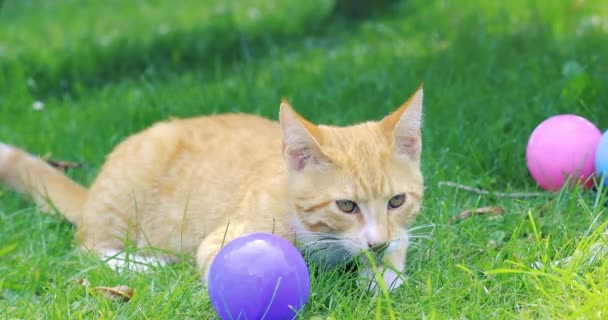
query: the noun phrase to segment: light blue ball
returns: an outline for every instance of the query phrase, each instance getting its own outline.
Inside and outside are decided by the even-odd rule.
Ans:
[[[608,130],[602,135],[596,154],[596,162],[595,162],[597,174],[599,179],[602,179],[602,175],[604,180],[604,185],[608,186]]]

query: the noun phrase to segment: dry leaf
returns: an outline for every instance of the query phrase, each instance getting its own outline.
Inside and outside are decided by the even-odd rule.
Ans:
[[[469,218],[473,216],[486,214],[491,215],[499,215],[504,213],[504,208],[497,206],[491,206],[489,207],[484,207],[466,210],[459,214],[450,218],[450,223],[451,223]]]
[[[120,285],[122,286],[110,287],[97,287],[92,289],[95,291],[100,292],[104,294],[106,298],[114,300],[122,300],[128,302],[132,298],[134,294],[134,290],[126,286]]]

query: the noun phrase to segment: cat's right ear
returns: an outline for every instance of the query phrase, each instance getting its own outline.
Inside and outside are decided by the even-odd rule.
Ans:
[[[283,99],[280,108],[280,114],[279,118],[283,137],[283,154],[289,170],[300,171],[307,167],[314,166],[319,166],[328,162],[321,149],[322,135],[318,127],[306,120],[296,112],[286,99]]]
[[[386,135],[392,140],[395,148],[395,152],[400,155],[405,155],[417,161],[421,160],[420,159],[422,141],[421,137],[423,98],[423,89],[422,84],[415,93],[400,107],[395,111],[383,119],[380,123],[381,127]]]

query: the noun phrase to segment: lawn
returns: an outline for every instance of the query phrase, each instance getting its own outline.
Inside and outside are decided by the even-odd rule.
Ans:
[[[602,260],[590,265],[583,263],[606,225],[606,192],[602,189],[583,191],[577,189],[527,198],[501,197],[494,192],[540,192],[529,175],[524,158],[527,139],[534,127],[549,115],[574,112],[591,120],[603,130],[608,129],[608,2],[600,0],[542,1],[449,1],[441,0],[379,1],[372,5],[363,1],[323,0],[138,1],[0,0],[0,141],[17,145],[42,156],[82,163],[84,167],[68,171],[71,177],[85,184],[90,183],[112,147],[126,136],[166,118],[243,111],[276,119],[281,96],[288,97],[296,109],[314,122],[340,125],[380,118],[400,104],[424,81],[425,119],[423,134],[423,166],[427,185],[423,208],[414,227],[417,236],[408,256],[407,282],[390,296],[373,297],[362,293],[348,276],[338,272],[313,276],[311,297],[300,318],[305,319],[416,319],[607,318],[608,314],[608,261]],[[21,197],[0,188],[0,317],[14,319],[214,319],[215,313],[194,268],[185,262],[145,273],[115,273],[98,260],[77,250],[72,226],[58,216],[44,215]],[[115,301],[94,293],[93,287],[125,285],[136,290],[130,302]],[[503,207],[503,214],[475,216],[457,221],[451,218],[468,209],[490,206]],[[531,268],[535,261],[547,263],[576,253],[571,264],[559,267]],[[492,191],[487,196],[443,185],[444,180]]]

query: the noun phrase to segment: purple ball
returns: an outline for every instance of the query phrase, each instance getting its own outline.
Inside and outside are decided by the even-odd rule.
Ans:
[[[269,320],[278,319],[293,319],[308,300],[310,289],[310,277],[308,268],[302,256],[295,246],[285,239],[269,233],[252,233],[238,238],[226,244],[220,251],[211,263],[208,281],[208,290],[211,301],[221,319],[265,319]]]

